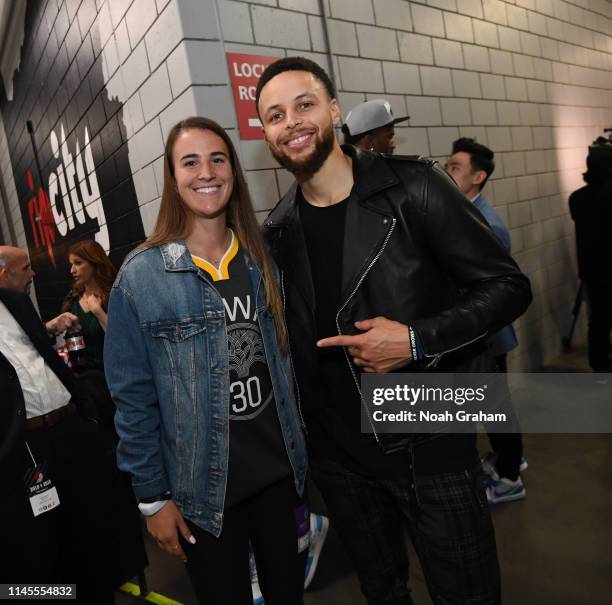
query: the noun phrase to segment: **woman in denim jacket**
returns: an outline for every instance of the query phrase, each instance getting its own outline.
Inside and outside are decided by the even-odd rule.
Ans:
[[[165,146],[163,193],[155,230],[145,243],[126,258],[111,292],[104,354],[107,377],[117,407],[118,461],[121,468],[129,473],[150,533],[162,549],[186,561],[187,569],[199,601],[208,604],[250,605],[252,601],[249,571],[249,541],[254,549],[262,591],[267,604],[301,604],[305,560],[308,549],[308,510],[303,497],[306,458],[301,415],[296,400],[282,302],[273,265],[264,244],[235,149],[225,131],[210,119],[191,117],[172,127]]]

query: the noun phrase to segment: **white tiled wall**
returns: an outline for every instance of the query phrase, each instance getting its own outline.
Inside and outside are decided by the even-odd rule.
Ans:
[[[566,213],[567,193],[580,186],[588,144],[607,126],[612,125],[612,19],[612,4],[606,1],[574,0],[435,0],[410,2],[399,0],[336,0],[324,3],[332,51],[336,59],[339,98],[346,111],[365,97],[390,96],[395,108],[402,96],[412,120],[409,127],[398,127],[398,152],[429,154],[443,160],[454,137],[474,136],[497,152],[497,168],[486,193],[511,228],[515,257],[534,281],[535,302],[527,315],[517,323],[522,345],[510,360],[513,368],[534,367],[559,351],[561,335],[566,331],[576,285],[572,224]],[[258,13],[253,2],[241,2],[251,9],[253,44],[277,45],[258,34]],[[271,8],[266,14],[268,28],[283,27],[285,16]],[[299,44],[279,45],[282,53],[298,53],[305,45],[301,38]],[[312,12],[295,1],[290,8],[296,11]],[[221,10],[237,2],[218,0]],[[224,26],[222,33],[228,41],[232,35]],[[311,35],[312,50],[320,50]]]
[[[485,192],[511,229],[514,256],[533,280],[535,301],[528,313],[517,322],[521,346],[511,357],[511,368],[535,368],[546,358],[558,353],[576,289],[573,228],[567,214],[567,194],[579,186],[588,144],[607,126],[612,126],[612,2],[604,0],[285,0],[96,0],[97,16],[89,23],[79,23],[101,38],[103,63],[109,90],[124,103],[131,166],[147,233],[154,222],[161,189],[163,138],[173,123],[193,113],[206,115],[224,124],[238,143],[237,126],[225,55],[228,51],[270,55],[303,54],[327,65],[324,21],[329,33],[340,102],[345,112],[365,98],[388,97],[398,114],[407,111],[412,117],[409,127],[401,123],[397,129],[398,153],[418,153],[444,159],[454,138],[473,135],[496,151],[497,168]],[[239,142],[256,206],[263,217],[292,179],[273,164],[262,142]],[[13,218],[18,231],[23,231],[17,211]],[[1,155],[0,166],[6,173],[7,159]]]

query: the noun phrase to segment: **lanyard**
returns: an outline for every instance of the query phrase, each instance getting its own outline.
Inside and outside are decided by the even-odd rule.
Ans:
[[[29,454],[32,460],[34,467],[36,467],[36,462],[34,457],[32,453],[29,445],[27,441],[26,440],[25,444],[27,448]]]

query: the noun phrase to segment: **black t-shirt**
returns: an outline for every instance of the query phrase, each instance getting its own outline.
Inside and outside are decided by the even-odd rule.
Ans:
[[[226,509],[240,502],[291,473],[277,412],[272,384],[256,312],[256,301],[252,291],[248,268],[235,240],[221,264],[219,273],[197,257],[193,258],[195,264],[209,273],[224,302],[228,340],[230,395],[229,460],[225,504]]]
[[[341,461],[346,467],[362,474],[384,477],[404,476],[409,473],[410,456],[405,451],[387,455],[383,453],[372,434],[361,433],[361,401],[354,379],[360,380],[359,370],[355,366],[355,378],[352,374],[342,347],[317,349],[318,373],[318,397],[308,411],[310,452],[313,458],[330,457]],[[358,201],[352,196],[331,206],[319,207],[309,204],[298,189],[298,200],[300,216],[307,248],[315,294],[315,315],[317,339],[337,335],[336,315],[342,304],[342,265],[346,212],[349,205]]]
[[[331,458],[339,461],[347,468],[362,475],[385,478],[404,477],[410,474],[411,457],[407,451],[384,454],[372,434],[361,432],[361,400],[354,381],[360,381],[359,367],[354,366],[355,377],[351,371],[342,347],[317,349],[318,396],[305,410],[309,432],[307,441],[311,458]],[[297,201],[309,259],[315,296],[315,315],[317,339],[338,334],[336,323],[336,314],[344,302],[342,289],[342,266],[345,223],[347,208],[358,201],[352,193],[347,199],[328,207],[317,207],[307,203],[298,187]],[[416,447],[414,464],[417,474],[422,475],[463,469],[477,464],[476,435],[457,434],[437,438]]]

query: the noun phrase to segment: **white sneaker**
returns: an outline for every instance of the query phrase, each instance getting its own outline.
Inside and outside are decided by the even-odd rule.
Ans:
[[[310,513],[310,543],[308,557],[306,563],[304,589],[308,588],[315,574],[317,567],[320,555],[329,527],[329,519],[322,515]]]
[[[310,542],[308,555],[305,570],[305,575],[304,590],[309,586],[315,574],[317,567],[320,555],[329,527],[329,519],[322,515],[310,513]],[[258,581],[256,565],[252,549],[250,548],[249,557],[251,584],[253,599],[253,605],[265,605],[263,596]]]
[[[510,502],[525,498],[526,492],[524,485],[520,476],[514,481],[502,477],[497,480],[489,479],[487,483],[486,492],[489,505],[492,505],[505,502]]]
[[[481,461],[483,471],[487,477],[497,481],[500,479],[496,469],[497,454],[494,452],[489,452]],[[526,459],[523,455],[521,458],[519,469],[520,472],[524,472],[529,466]]]
[[[258,582],[258,578],[256,565],[253,552],[251,548],[249,548],[249,560],[250,572],[251,586],[253,598],[253,605],[264,605],[264,601],[262,593]]]

